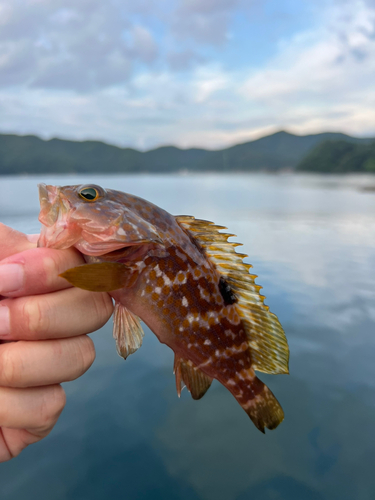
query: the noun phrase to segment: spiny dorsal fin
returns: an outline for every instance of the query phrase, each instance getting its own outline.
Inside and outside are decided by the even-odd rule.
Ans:
[[[235,248],[242,244],[229,242],[228,238],[236,235],[225,233],[219,233],[220,229],[227,229],[222,226],[217,226],[210,221],[198,220],[191,216],[177,216],[176,220],[182,227],[186,229],[205,251],[207,255],[225,279],[238,299],[236,306],[244,325],[251,350],[254,370],[272,374],[281,373],[288,373],[289,350],[285,334],[276,315],[270,312],[268,306],[264,304],[265,297],[260,294],[261,287],[255,283],[256,275],[249,274],[250,264],[244,264],[243,259],[248,255],[236,253]]]
[[[185,382],[184,383],[191,394],[192,398],[196,400],[202,398],[209,388],[213,379],[206,375],[200,370],[194,366],[192,362],[181,358],[176,354],[175,356],[174,371],[176,378],[176,384],[178,396],[180,397],[181,391],[181,382]]]
[[[113,328],[113,336],[116,341],[116,346],[118,354],[125,359],[131,354],[133,354],[142,344],[144,333],[140,323],[140,319],[126,308],[125,306],[118,302],[116,302],[113,319],[114,323]]]

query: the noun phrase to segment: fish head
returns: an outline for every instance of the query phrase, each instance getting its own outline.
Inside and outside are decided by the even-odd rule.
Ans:
[[[94,184],[86,185],[64,186],[65,187],[39,184],[39,196],[41,209],[39,219],[43,226],[38,243],[38,247],[46,247],[58,249],[65,249],[73,246],[86,255],[102,255],[125,247],[147,243],[162,243],[162,237],[156,227],[142,217],[127,201],[126,194],[111,190],[107,190]]]

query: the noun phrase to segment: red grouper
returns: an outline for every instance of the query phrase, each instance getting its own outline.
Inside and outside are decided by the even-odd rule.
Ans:
[[[174,216],[144,199],[114,190],[106,190],[96,185],[85,185],[60,187],[41,184],[39,188],[41,208],[39,219],[43,225],[38,246],[58,249],[77,248],[84,256],[87,264],[66,271],[62,276],[75,286],[92,291],[108,291],[115,301],[114,330],[118,353],[124,358],[133,353],[141,346],[143,335],[140,319],[152,330],[161,342],[168,345],[175,353],[174,369],[178,395],[184,383],[195,400],[201,398],[211,385],[212,379],[216,379],[230,391],[260,431],[276,428],[284,417],[282,408],[270,390],[256,376],[254,370],[271,374],[288,373],[289,350],[284,332],[276,316],[269,311],[260,292],[261,287],[254,282],[256,276],[248,273],[251,265],[243,263],[244,254],[236,253],[235,248],[241,244],[227,241],[233,235],[220,232],[224,227],[189,216]]]

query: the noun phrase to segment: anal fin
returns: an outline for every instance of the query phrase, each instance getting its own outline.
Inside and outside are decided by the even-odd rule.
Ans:
[[[202,398],[209,388],[213,379],[194,366],[194,365],[190,360],[186,360],[175,355],[174,371],[176,378],[176,384],[178,396],[180,397],[181,391],[181,382],[184,383],[191,394],[192,398],[196,400]]]
[[[113,320],[114,321],[113,332],[113,336],[116,341],[116,346],[118,354],[125,359],[131,354],[133,354],[142,344],[144,333],[140,323],[140,319],[130,311],[123,305],[116,301]]]

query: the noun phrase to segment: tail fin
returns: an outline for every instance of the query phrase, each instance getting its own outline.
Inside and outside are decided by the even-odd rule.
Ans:
[[[284,413],[279,403],[269,388],[258,379],[255,376],[257,388],[257,395],[242,405],[244,409],[255,425],[261,432],[265,433],[265,427],[271,430],[276,428],[284,419]],[[259,391],[259,386],[263,386],[262,390]]]

